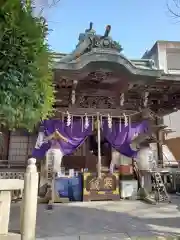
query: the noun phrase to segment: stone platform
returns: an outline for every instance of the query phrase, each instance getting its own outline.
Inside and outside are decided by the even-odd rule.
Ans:
[[[172,237],[170,239],[178,239],[174,237],[180,236],[180,197],[174,196],[171,204],[148,205],[144,203],[137,201],[104,202],[95,202],[73,203],[62,204],[56,205],[53,211],[46,210],[46,205],[39,205],[38,208],[36,234],[37,240],[88,240],[92,239],[96,240],[107,239],[111,240],[122,239],[120,240],[129,239],[159,239],[168,239],[164,237]],[[19,205],[13,205],[11,211],[10,230],[16,232],[19,230],[19,224],[17,220],[19,217]],[[12,240],[10,239],[1,239],[4,240]]]

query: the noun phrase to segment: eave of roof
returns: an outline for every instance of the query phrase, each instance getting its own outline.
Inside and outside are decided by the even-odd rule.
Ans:
[[[130,64],[141,71],[145,70],[149,70],[158,71],[156,72],[160,71],[159,69],[155,68],[150,59],[128,59],[123,56],[124,55],[118,55],[120,56],[128,61],[129,63]],[[53,57],[55,64],[55,70],[58,65],[58,63],[61,59],[62,60],[63,57],[67,55],[68,54],[62,53],[53,53]],[[69,64],[73,63],[74,66],[75,62],[76,61],[73,61],[70,63]],[[87,54],[86,55],[87,57]]]

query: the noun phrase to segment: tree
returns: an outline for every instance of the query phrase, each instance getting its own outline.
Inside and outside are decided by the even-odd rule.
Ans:
[[[25,128],[32,131],[34,127],[41,119],[45,119],[53,113],[54,94],[53,89],[52,66],[52,55],[46,40],[48,29],[45,19],[41,17],[33,17],[32,9],[30,0],[28,0],[24,3],[19,0],[1,0],[0,3],[0,124],[10,129]]]
[[[172,17],[177,18],[179,19],[180,17],[180,0],[167,0],[167,6],[168,10]]]

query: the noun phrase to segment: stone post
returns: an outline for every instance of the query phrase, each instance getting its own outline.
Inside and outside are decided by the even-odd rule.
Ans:
[[[10,212],[11,196],[11,192],[9,191],[0,191],[0,235],[3,234],[8,234],[8,230],[9,220]],[[0,238],[1,240],[1,236]]]
[[[24,179],[24,194],[22,206],[21,211],[21,239],[24,240],[35,240],[36,219],[37,208],[38,188],[38,176],[36,164],[36,159],[32,158],[31,157],[28,161],[28,167],[27,167]]]

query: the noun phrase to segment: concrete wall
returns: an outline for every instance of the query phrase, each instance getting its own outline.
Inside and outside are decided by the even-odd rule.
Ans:
[[[153,59],[157,68],[164,70],[165,73],[180,74],[180,61],[178,61],[178,57],[180,60],[180,42],[157,41],[153,47],[152,48],[152,49],[146,52],[143,57],[145,60],[145,58],[149,59]],[[168,64],[167,58],[168,60],[172,60],[171,62],[171,64],[173,60],[173,56],[176,61],[174,63],[175,66],[172,70],[170,66],[168,68]],[[178,64],[178,68],[177,66]]]
[[[158,54],[159,64],[159,68],[164,70],[166,72],[164,73],[176,74],[180,74],[180,69],[173,70],[168,68],[167,60],[168,54],[175,54],[176,52],[176,55],[179,54],[179,62],[180,60],[180,42],[166,42],[160,41],[158,44]]]
[[[164,116],[164,124],[168,126],[168,127],[174,131],[175,132],[169,133],[168,132],[168,136],[167,134],[166,139],[170,139],[180,137],[180,111],[176,111],[178,112],[175,112],[171,114]]]

